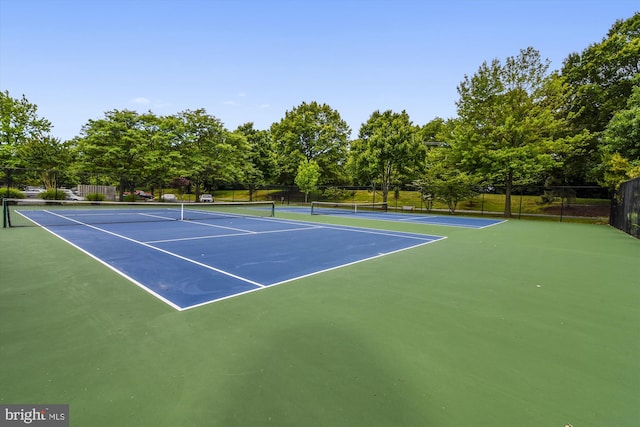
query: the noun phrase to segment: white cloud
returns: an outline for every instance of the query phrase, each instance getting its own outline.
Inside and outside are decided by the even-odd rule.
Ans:
[[[152,102],[148,99],[144,97],[137,97],[131,100],[131,102],[135,104],[147,105],[151,103]]]

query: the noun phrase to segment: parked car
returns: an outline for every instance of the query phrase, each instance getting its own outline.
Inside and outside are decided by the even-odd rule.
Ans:
[[[146,192],[142,190],[135,190],[134,194],[138,197],[140,198],[147,199],[153,199],[153,196],[149,193]]]
[[[148,201],[149,201],[153,200],[153,196],[149,193],[146,192],[142,190],[135,190],[133,194],[134,196],[132,200],[142,199]],[[131,193],[128,191],[126,191],[122,194],[126,197],[130,197]]]
[[[178,198],[173,194],[163,194],[160,198],[161,201],[168,202],[178,202]]]
[[[28,186],[23,192],[27,198],[39,198],[40,194],[45,192],[47,190],[43,189],[45,188]]]
[[[200,197],[200,202],[204,202],[204,203],[208,202],[210,203],[214,202],[214,199],[212,195],[210,194],[202,194]]]
[[[58,190],[64,193],[67,200],[82,201],[86,200],[86,198],[75,193],[72,190],[68,189],[62,189]]]

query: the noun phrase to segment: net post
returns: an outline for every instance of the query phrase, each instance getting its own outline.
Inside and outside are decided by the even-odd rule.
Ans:
[[[271,217],[275,217],[275,202],[272,202],[271,207]]]
[[[184,203],[181,203],[180,208],[180,221],[184,221]]]
[[[5,198],[3,198],[2,201],[2,212],[3,224],[3,228],[7,228],[7,203]]]

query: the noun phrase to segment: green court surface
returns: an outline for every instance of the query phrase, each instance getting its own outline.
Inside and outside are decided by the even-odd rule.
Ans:
[[[437,426],[565,426],[583,427],[640,426],[640,241],[607,226],[516,220],[481,230],[324,217],[313,220],[447,236],[443,241],[297,280],[269,289],[182,312],[173,309],[67,243],[39,228],[0,229],[0,404],[70,404],[70,426]],[[282,213],[276,216],[302,219],[308,216]]]

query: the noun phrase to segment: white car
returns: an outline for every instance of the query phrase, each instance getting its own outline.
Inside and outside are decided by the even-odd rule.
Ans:
[[[28,198],[37,198],[39,197],[41,193],[45,192],[45,189],[40,187],[27,187],[24,192],[25,196]]]
[[[69,189],[62,189],[58,190],[64,193],[67,200],[82,201],[86,200],[86,198],[78,195],[71,190]]]
[[[160,198],[161,201],[168,202],[178,202],[178,197],[177,199],[176,195],[172,194],[168,193],[170,194],[163,194]]]
[[[207,202],[211,203],[214,202],[214,199],[212,195],[210,194],[202,194],[200,197],[200,202]]]

